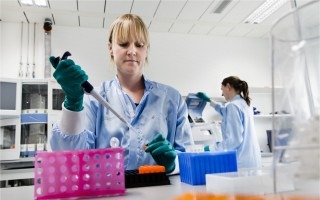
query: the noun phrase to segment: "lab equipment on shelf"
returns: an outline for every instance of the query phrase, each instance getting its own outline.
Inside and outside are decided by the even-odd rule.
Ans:
[[[21,130],[20,121],[20,117],[17,118],[7,119],[0,120],[0,160],[14,160],[19,158],[20,152],[20,128]]]
[[[260,112],[256,107],[253,107],[253,111],[254,115],[260,115],[261,114],[261,110]]]
[[[19,117],[21,113],[21,81],[17,79],[4,78],[0,78],[0,120],[4,119],[19,118]]]
[[[27,81],[23,81],[22,84],[22,104],[21,106],[22,114],[32,114],[43,113],[47,113],[48,107],[48,81],[44,80],[31,80]]]
[[[31,157],[35,155],[37,151],[44,151],[47,141],[46,141],[48,134],[48,125],[47,127],[48,119],[48,80],[31,80],[27,81],[22,81],[22,102],[21,109],[22,107],[21,116],[21,146],[20,157]]]
[[[320,174],[319,170],[320,144],[319,132],[320,132],[319,122],[320,114],[320,76],[319,59],[320,51],[319,47],[320,43],[320,18],[314,16],[318,16],[320,12],[320,1],[312,1],[302,6],[294,9],[289,13],[279,19],[273,26],[271,30],[272,52],[272,61],[273,113],[277,111],[285,111],[291,114],[289,117],[277,117],[273,114],[272,142],[272,149],[274,156],[273,166],[274,184],[274,192],[278,192],[278,180],[280,175],[279,166],[284,165],[298,165],[297,169],[292,172],[294,183],[298,185],[301,182],[312,181],[316,181],[319,189],[319,182]],[[287,141],[283,144],[283,130],[290,130]],[[276,91],[277,86],[283,88],[281,93]],[[305,190],[308,190],[308,184],[305,184]]]
[[[13,160],[19,158],[20,150],[20,124],[21,102],[21,81],[17,79],[4,78],[0,78],[0,160]]]
[[[213,150],[216,142],[221,140],[222,136],[221,137],[221,132],[219,124],[211,123],[209,123],[203,118],[202,113],[207,103],[207,102],[199,98],[193,93],[189,93],[185,100],[188,110],[188,116],[189,122],[191,126],[193,138],[196,145],[209,145],[213,146],[212,149]]]

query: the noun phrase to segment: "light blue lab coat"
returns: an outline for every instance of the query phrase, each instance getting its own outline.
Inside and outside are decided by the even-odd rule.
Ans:
[[[101,85],[96,91],[121,115],[134,126],[134,130],[128,128],[126,124],[122,122],[111,112],[90,95],[85,95],[84,100],[84,111],[86,116],[84,122],[84,129],[78,133],[63,133],[59,125],[68,123],[66,122],[54,124],[52,135],[50,142],[52,150],[89,149],[110,147],[110,140],[116,138],[120,143],[120,147],[125,148],[125,170],[136,169],[142,165],[155,163],[150,153],[145,153],[143,146],[155,137],[157,133],[161,133],[167,140],[171,142],[177,151],[185,151],[185,145],[193,144],[193,142],[190,125],[188,121],[188,110],[185,102],[177,90],[169,86],[145,79],[145,90],[144,95],[137,107],[129,96],[121,89],[117,75],[113,80],[104,82]],[[79,112],[74,112],[73,115],[79,115]]]
[[[223,141],[220,145],[220,149],[231,150],[237,150],[237,158],[238,168],[254,168],[261,167],[261,156],[260,149],[257,137],[255,130],[253,116],[253,109],[247,105],[244,99],[239,96],[241,95],[236,95],[233,99],[224,106],[218,103],[212,105],[216,111],[220,113],[222,117],[221,128],[223,139]]]

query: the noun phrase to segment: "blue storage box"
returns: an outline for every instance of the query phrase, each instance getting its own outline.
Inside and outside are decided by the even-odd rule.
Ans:
[[[206,184],[205,174],[219,173],[226,172],[234,172],[238,170],[237,166],[236,151],[227,151],[225,152],[204,152],[196,153],[192,152],[190,153],[186,152],[178,154],[179,165],[180,171],[180,177],[181,181],[193,185],[202,185]]]

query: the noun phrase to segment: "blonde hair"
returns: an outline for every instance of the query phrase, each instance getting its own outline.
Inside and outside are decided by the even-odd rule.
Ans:
[[[120,43],[126,42],[128,41],[130,36],[132,36],[134,40],[139,41],[137,42],[142,43],[147,46],[148,51],[150,47],[150,43],[148,30],[142,19],[137,15],[133,14],[124,14],[119,17],[111,24],[110,28],[108,41],[111,45],[113,42]],[[110,59],[113,63],[114,59],[112,55],[111,56],[110,54]],[[146,58],[146,63],[148,63],[148,55]]]

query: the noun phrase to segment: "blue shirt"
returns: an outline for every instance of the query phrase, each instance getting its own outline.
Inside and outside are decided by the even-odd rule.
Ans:
[[[241,95],[236,95],[233,99],[224,106],[220,104],[215,104],[213,108],[222,115],[221,129],[223,138],[222,147],[226,150],[237,150],[237,158],[238,168],[254,168],[261,167],[261,156],[260,149],[257,137],[255,131],[253,116],[253,110],[249,107],[244,99],[239,96]]]
[[[89,95],[85,95],[84,100],[84,109],[86,117],[84,121],[85,129],[80,133],[75,133],[67,134],[62,132],[58,122],[54,125],[50,142],[52,150],[84,149],[103,148],[110,148],[110,139],[118,139],[120,147],[125,148],[125,155],[124,159],[126,170],[135,169],[142,165],[149,164],[155,164],[155,162],[150,154],[145,152],[143,147],[155,137],[157,133],[161,133],[166,139],[172,143],[174,148],[178,151],[185,151],[185,145],[193,144],[193,142],[190,125],[188,121],[188,110],[185,102],[177,90],[169,86],[145,79],[145,89],[143,97],[137,106],[125,92],[121,89],[117,76],[113,80],[104,82],[101,84],[100,88],[96,90],[111,106],[114,109],[132,125],[135,129],[129,129],[127,125],[121,121],[109,110],[102,105],[93,97]]]

